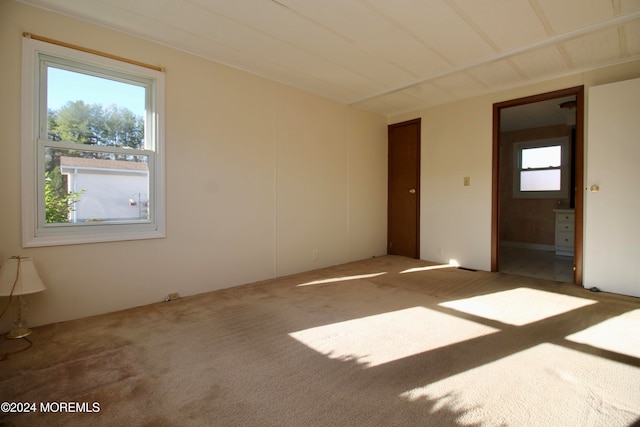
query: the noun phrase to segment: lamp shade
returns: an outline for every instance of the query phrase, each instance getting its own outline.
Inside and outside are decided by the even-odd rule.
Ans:
[[[29,294],[39,292],[45,290],[46,288],[38,274],[34,264],[32,258],[28,257],[13,257],[5,259],[0,269],[0,296],[21,295]]]

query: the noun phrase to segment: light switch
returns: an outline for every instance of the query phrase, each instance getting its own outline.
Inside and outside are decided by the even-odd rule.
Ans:
[[[470,177],[464,177],[464,186],[470,186]]]

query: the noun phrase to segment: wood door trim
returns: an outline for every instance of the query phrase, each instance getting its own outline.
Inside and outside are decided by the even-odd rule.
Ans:
[[[389,146],[391,138],[392,129],[409,125],[417,124],[418,141],[417,148],[416,171],[416,196],[417,200],[416,207],[416,253],[415,255],[416,259],[420,259],[420,186],[421,164],[421,118],[414,119],[388,125],[388,154],[390,153]],[[389,176],[387,180],[388,188],[387,217],[387,252],[389,248],[390,234],[389,220],[391,216],[389,198],[391,188]],[[387,167],[389,172],[390,166],[390,157],[388,156]]]
[[[577,105],[576,110],[575,161],[575,204],[574,281],[576,285],[582,286],[583,278],[583,249],[584,175],[584,85],[559,90],[501,102],[493,104],[493,122],[492,171],[492,203],[491,226],[491,272],[498,272],[499,254],[500,215],[499,184],[500,171],[499,163],[500,109],[526,104],[574,95],[576,96]]]

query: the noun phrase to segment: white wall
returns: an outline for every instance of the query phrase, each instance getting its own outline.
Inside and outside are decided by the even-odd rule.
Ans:
[[[0,3],[0,51],[4,53],[0,79],[0,127],[3,131],[0,143],[0,257],[19,255],[33,257],[48,290],[30,297],[30,325],[38,325],[108,312],[162,300],[168,292],[176,291],[185,296],[383,254],[386,250],[386,118],[369,113],[206,60],[107,29],[6,0]],[[166,67],[166,177],[167,237],[163,239],[22,249],[20,235],[20,80],[21,38],[24,31],[156,65]],[[10,329],[11,318],[0,319],[0,331]]]
[[[421,209],[420,250],[421,258],[437,262],[447,262],[453,258],[466,267],[490,271],[491,229],[492,115],[493,104],[504,101],[576,86],[584,85],[587,98],[589,87],[640,76],[640,60],[619,65],[490,94],[397,116],[389,118],[391,123],[422,117],[421,154]],[[471,186],[464,188],[462,179],[466,176],[470,177]]]

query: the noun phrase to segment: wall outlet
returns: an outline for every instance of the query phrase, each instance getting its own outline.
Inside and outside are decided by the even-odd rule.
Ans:
[[[465,187],[466,186],[470,186],[470,177],[464,177],[463,182]]]
[[[315,261],[319,260],[319,254],[318,249],[314,249],[312,253],[312,257],[313,261]]]
[[[177,292],[170,292],[165,299],[165,301],[173,301],[179,299],[179,293]]]

